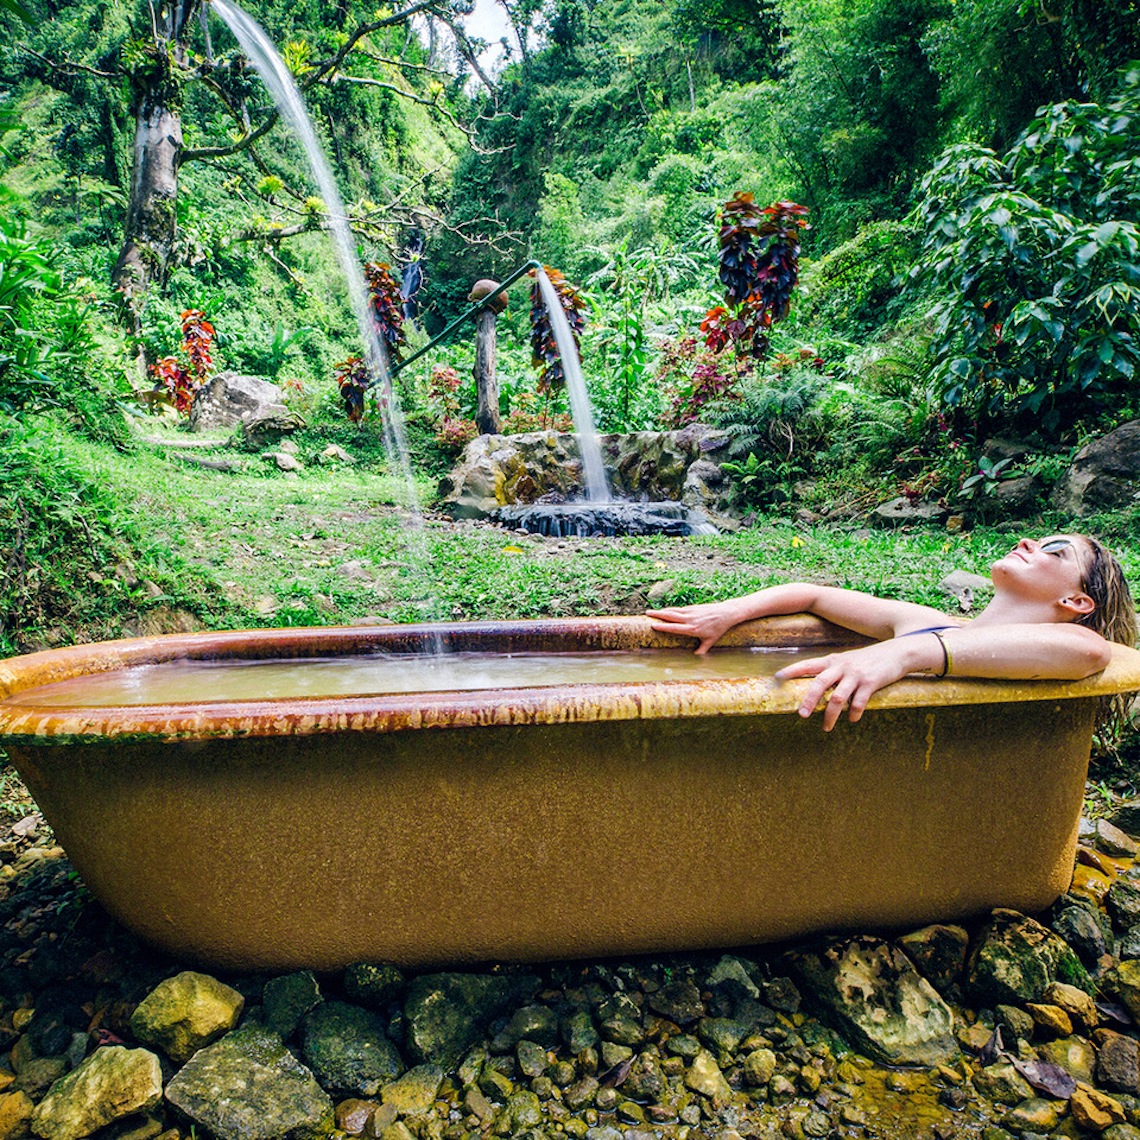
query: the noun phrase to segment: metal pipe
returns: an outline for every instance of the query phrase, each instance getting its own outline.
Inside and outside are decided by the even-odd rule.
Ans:
[[[529,271],[543,268],[542,262],[530,260],[512,274],[486,297],[473,304],[427,344],[406,359],[389,367],[389,377],[394,378],[403,368],[412,363],[450,335],[466,321],[492,302],[495,296],[511,286]],[[374,379],[367,385],[368,389],[378,383],[379,379]]]

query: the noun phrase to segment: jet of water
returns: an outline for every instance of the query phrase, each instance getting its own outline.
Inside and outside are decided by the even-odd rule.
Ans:
[[[549,316],[551,329],[560,354],[581,452],[587,497],[592,502],[607,503],[612,501],[590,403],[573,334],[556,290],[545,272],[540,268],[536,270],[540,294]]]
[[[211,5],[231,30],[245,54],[267,86],[280,112],[302,145],[326,207],[337,256],[347,283],[351,303],[365,349],[365,361],[371,377],[378,381],[385,444],[390,458],[397,463],[405,485],[409,506],[417,523],[423,520],[412,474],[402,411],[392,386],[387,353],[374,321],[354,240],[342,199],[291,73],[263,29],[245,12],[227,0],[210,0]]]

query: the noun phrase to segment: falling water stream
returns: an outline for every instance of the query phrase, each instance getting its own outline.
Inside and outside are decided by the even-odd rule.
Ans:
[[[548,314],[553,335],[560,354],[583,463],[583,477],[588,500],[595,503],[608,503],[613,500],[608,485],[588,394],[572,332],[557,292],[546,273],[541,269],[537,269],[537,278],[540,294]]]
[[[406,488],[407,504],[417,524],[422,524],[422,513],[411,470],[402,411],[392,387],[387,353],[374,322],[355,243],[341,196],[291,73],[260,25],[241,9],[225,0],[210,0],[212,7],[226,24],[269,90],[281,114],[292,129],[304,149],[328,213],[328,221],[337,254],[348,288],[352,307],[365,349],[365,361],[371,377],[377,379],[381,397],[381,414],[385,444],[392,461],[398,464]]]

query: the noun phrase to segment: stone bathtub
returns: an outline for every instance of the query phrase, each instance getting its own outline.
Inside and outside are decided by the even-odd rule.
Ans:
[[[532,622],[259,631],[168,636],[73,647],[0,661],[0,740],[86,884],[114,915],[152,943],[207,965],[249,968],[333,968],[364,959],[417,967],[494,960],[535,960],[744,945],[830,929],[902,927],[966,917],[999,905],[1032,912],[1047,906],[1070,882],[1096,696],[1140,687],[1140,654],[1120,648],[1105,673],[1079,683],[907,679],[878,694],[860,724],[840,723],[830,735],[792,713],[806,681],[779,686],[762,676],[634,681],[353,696],[187,701],[165,705],[51,706],[32,688],[157,662],[329,658],[349,654],[412,653],[428,645],[506,653],[649,650],[693,643],[651,631],[645,618],[603,618]],[[737,645],[826,647],[852,642],[854,636],[805,615],[752,623],[733,632]]]

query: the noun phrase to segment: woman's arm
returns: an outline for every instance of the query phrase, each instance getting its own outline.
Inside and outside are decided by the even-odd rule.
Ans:
[[[858,591],[805,583],[793,583],[764,589],[751,594],[726,601],[646,611],[655,630],[696,637],[699,642],[696,653],[703,654],[731,628],[745,621],[762,617],[807,612],[859,633],[882,640],[906,631],[948,622],[947,616],[932,608],[912,603],[880,598]]]
[[[823,728],[829,732],[847,707],[849,720],[858,721],[873,693],[913,672],[942,675],[944,665],[956,676],[1011,679],[1082,679],[1105,668],[1111,657],[1111,646],[1093,630],[1071,624],[1030,624],[980,625],[976,624],[925,634],[895,638],[866,647],[807,660],[785,667],[776,674],[777,681],[813,676],[797,712],[803,717],[810,717],[830,688],[831,692],[823,708]]]

